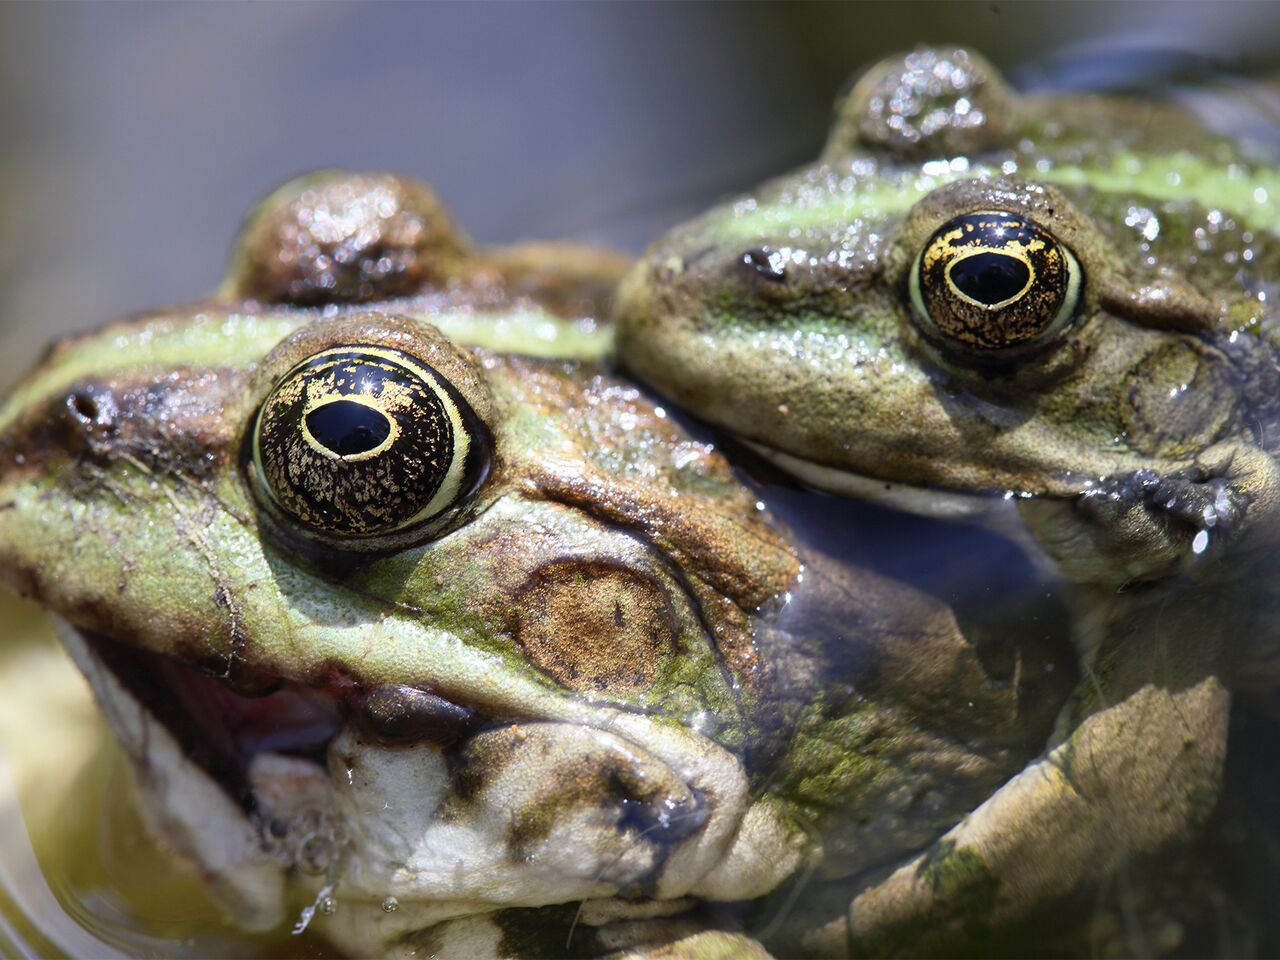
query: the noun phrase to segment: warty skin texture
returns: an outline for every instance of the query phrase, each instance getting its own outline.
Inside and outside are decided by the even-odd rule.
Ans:
[[[914,864],[856,898],[846,917],[806,941],[832,952],[927,953],[995,943],[1003,931],[1032,930],[1048,904],[1086,897],[1118,867],[1190,842],[1214,807],[1226,743],[1229,691],[1270,694],[1276,677],[1273,569],[1277,533],[1275,276],[1280,275],[1275,158],[1221,137],[1174,103],[1106,96],[1019,96],[980,56],[964,50],[924,47],[873,67],[837,105],[837,121],[819,160],[712,209],[656,241],[622,281],[617,310],[619,359],[624,369],[813,487],[931,516],[975,520],[1017,541],[1038,564],[1071,584],[1075,642],[1087,674],[1057,745]],[[993,212],[1032,221],[1071,253],[1079,268],[1077,301],[1065,323],[1043,323],[1044,334],[989,350],[1000,338],[955,337],[974,316],[932,315],[946,290],[917,291],[916,283],[946,281],[945,271],[922,268],[930,241],[947,223]],[[991,325],[1016,315],[991,308]],[[1057,305],[1061,289],[1044,292],[1043,302]]]
[[[806,550],[773,520],[715,447],[691,435],[648,395],[602,366],[610,335],[597,318],[620,261],[595,251],[549,245],[472,252],[460,237],[403,244],[403,206],[357,202],[346,240],[299,241],[309,206],[370,190],[426,205],[422,187],[333,172],[282,187],[255,216],[224,287],[208,301],[117,322],[59,344],[0,407],[0,572],[66,621],[65,641],[127,753],[150,825],[206,876],[211,894],[246,929],[268,929],[302,913],[348,953],[420,951],[536,956],[572,950],[592,956],[614,949],[738,950],[746,942],[705,904],[761,898],[816,876],[852,896],[873,869],[911,860],[1041,752],[1073,677],[1072,653],[1038,637],[967,637],[945,605],[919,591]],[[270,491],[252,453],[258,408],[279,381],[308,356],[351,345],[398,352],[438,372],[483,427],[488,460],[478,485],[434,517],[356,537],[299,521]],[[249,270],[273,216],[281,219],[298,275]],[[346,241],[348,262],[374,265],[337,279],[328,304],[314,306],[316,276],[305,257],[330,257]],[[377,268],[383,224],[359,224],[359,216],[394,219],[399,272]],[[465,257],[440,273],[413,260],[435,253]],[[404,275],[428,278],[406,292]]]

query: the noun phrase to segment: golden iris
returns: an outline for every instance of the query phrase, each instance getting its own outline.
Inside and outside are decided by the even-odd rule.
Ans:
[[[278,381],[262,406],[255,425],[253,454],[256,471],[271,500],[295,521],[326,534],[360,537],[382,534],[431,520],[473,489],[488,457],[483,429],[465,401],[439,373],[404,352],[379,346],[359,344],[329,348],[303,360]]]
[[[965,214],[949,220],[932,234],[915,262],[910,279],[910,293],[914,309],[927,326],[947,340],[975,350],[999,350],[1032,344],[1043,340],[1069,322],[1078,307],[1082,276],[1074,255],[1035,220],[1007,211],[987,210]]]

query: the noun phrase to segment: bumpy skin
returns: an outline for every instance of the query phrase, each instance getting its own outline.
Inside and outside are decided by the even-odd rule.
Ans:
[[[850,892],[931,844],[1041,752],[1073,677],[1073,653],[1036,637],[963,635],[949,609],[918,591],[796,548],[712,447],[691,437],[653,400],[597,363],[609,340],[595,320],[620,263],[602,253],[550,246],[476,252],[448,228],[426,188],[394,177],[329,173],[285,186],[253,216],[222,292],[204,303],[129,319],[57,345],[0,409],[0,572],[67,621],[66,639],[131,760],[146,811],[159,834],[196,864],[230,914],[246,928],[272,928],[298,909],[350,953],[531,956],[633,951],[632,955],[715,956],[756,949],[705,903],[749,900],[814,877]],[[477,488],[428,522],[359,539],[301,525],[267,493],[252,450],[257,411],[280,378],[318,351],[349,344],[397,351],[437,371],[480,422],[490,456]],[[324,221],[345,234],[307,239],[301,226]]]
[[[1108,97],[1018,97],[983,59],[964,50],[924,48],[873,68],[843,101],[821,160],[712,210],[655,243],[624,281],[619,298],[618,351],[625,368],[815,487],[934,515],[975,517],[1016,538],[1078,586],[1078,645],[1089,668],[1058,746],[999,792],[918,862],[856,897],[848,915],[805,942],[837,954],[966,950],[1089,890],[1113,868],[1195,835],[1215,798],[1226,740],[1227,686],[1264,688],[1275,681],[1270,564],[1277,533],[1277,381],[1274,279],[1280,272],[1280,178],[1270,160],[1216,136],[1173,104]],[[1024,216],[1045,227],[1074,254],[1082,274],[1078,306],[1060,328],[1026,348],[981,353],[946,338],[911,303],[912,267],[936,230],[960,215],[992,210]]]
[[[1278,388],[1271,283],[1280,264],[1280,175],[1237,145],[1214,137],[1174,105],[1099,97],[1018,98],[980,58],[959,50],[924,50],[873,69],[840,106],[838,123],[820,161],[717,208],[659,240],[625,280],[619,304],[619,352],[623,365],[684,406],[750,441],[785,469],[824,489],[934,512],[989,512],[1001,497],[1035,498],[1033,526],[1040,526],[1046,500],[1067,506],[1075,524],[1041,534],[1041,543],[1075,580],[1111,585],[1166,576],[1190,562],[1197,533],[1206,531],[1211,547],[1244,531],[1261,530],[1276,501],[1276,480],[1267,445],[1276,434]],[[1083,274],[1080,304],[1068,325],[1033,350],[976,355],[937,335],[912,309],[908,274],[931,233],[954,216],[993,208],[1032,217],[1075,253]]]

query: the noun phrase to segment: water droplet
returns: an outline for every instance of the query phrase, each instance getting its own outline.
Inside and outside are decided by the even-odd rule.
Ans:
[[[389,896],[382,901],[382,910],[387,913],[395,912],[399,906],[397,897]]]
[[[1196,535],[1192,543],[1192,552],[1198,555],[1203,553],[1207,548],[1209,540],[1209,535],[1207,531],[1201,530]]]

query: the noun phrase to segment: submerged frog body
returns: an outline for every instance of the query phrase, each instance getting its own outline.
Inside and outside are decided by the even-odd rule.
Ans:
[[[58,344],[0,409],[0,572],[61,617],[66,641],[127,753],[152,827],[198,867],[212,894],[241,926],[264,930],[301,915],[349,953],[539,956],[650,949],[685,938],[687,951],[754,949],[711,904],[787,895],[788,884],[822,884],[821,913],[788,911],[771,935],[790,950],[896,864],[907,864],[1040,754],[1073,680],[1073,655],[1037,630],[964,633],[946,605],[909,587],[808,551],[774,521],[717,451],[595,360],[609,343],[594,319],[619,263],[603,254],[555,246],[476,251],[455,233],[426,189],[395,177],[327,173],[282,187],[250,220],[227,283],[210,301],[130,319]],[[909,947],[890,908],[883,941]]]
[[[859,898],[845,919],[815,936],[832,950],[883,928],[886,910],[901,910],[903,925],[933,918],[908,950],[928,951],[941,930],[966,922],[965,898],[985,900],[987,919],[1035,916],[1045,902],[1088,889],[1116,866],[1195,835],[1215,797],[1226,739],[1227,687],[1270,694],[1276,679],[1275,593],[1270,572],[1278,532],[1275,278],[1280,274],[1275,160],[1214,133],[1174,103],[1103,96],[1018,96],[983,59],[964,50],[924,48],[874,67],[839,105],[831,136],[819,161],[713,209],[656,242],[621,284],[618,353],[626,369],[813,487],[933,516],[976,520],[1012,537],[1075,586],[1076,642],[1087,671],[1076,722],[1040,764],[1041,779],[1019,777],[949,836],[953,849],[971,853],[969,879],[948,890],[925,881],[927,857]],[[1189,764],[1144,740],[1160,729],[1172,739],[1184,733]],[[1076,780],[1085,742],[1096,781],[1089,791]],[[1190,793],[1202,798],[1171,817],[1168,800]],[[1054,870],[1040,869],[1034,850],[1055,850]]]

